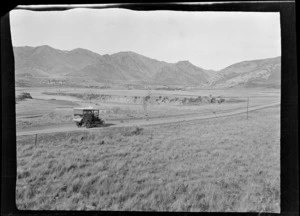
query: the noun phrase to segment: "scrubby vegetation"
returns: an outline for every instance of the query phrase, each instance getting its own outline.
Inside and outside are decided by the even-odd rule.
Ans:
[[[32,99],[32,96],[29,94],[31,93],[23,92],[21,94],[16,97],[16,102],[22,101],[28,99]]]
[[[217,103],[220,104],[226,102],[225,98],[220,97],[213,97],[212,95],[208,96],[188,97],[163,96],[152,96],[148,95],[144,97],[140,96],[129,96],[107,95],[103,94],[85,93],[70,93],[58,92],[60,93],[52,92],[44,92],[44,94],[51,95],[55,95],[70,96],[78,98],[86,101],[97,100],[101,101],[102,102],[111,102],[113,101],[129,103],[137,103],[141,104],[145,102],[149,103],[150,104],[166,104],[185,105],[189,105],[212,104]]]
[[[100,130],[80,131],[67,133],[45,134],[38,135],[37,146],[34,145],[35,136],[25,136],[17,137],[17,177],[16,200],[18,209],[59,210],[102,210],[155,211],[194,211],[198,212],[223,211],[280,212],[280,117],[278,108],[271,108],[252,113],[248,121],[242,116],[162,126],[122,128],[104,128]]]
[[[26,80],[19,79],[15,80],[15,87],[28,87],[32,86],[32,83],[31,82],[27,80]]]

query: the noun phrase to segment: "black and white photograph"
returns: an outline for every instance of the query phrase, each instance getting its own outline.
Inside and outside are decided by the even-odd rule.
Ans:
[[[17,169],[15,202],[18,210],[112,211],[175,212],[246,212],[281,213],[281,197],[280,130],[281,126],[281,25],[279,12],[132,10],[121,8],[75,8],[68,10],[38,11],[28,10],[24,7],[14,9],[9,13],[15,72],[16,160]]]

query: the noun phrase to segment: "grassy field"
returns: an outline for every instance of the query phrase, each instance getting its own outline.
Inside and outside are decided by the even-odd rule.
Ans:
[[[147,90],[134,89],[130,90],[122,89],[104,89],[96,88],[98,89],[92,88],[61,88],[18,88],[15,90],[21,91],[25,90],[31,92],[33,96],[37,96],[44,92],[55,93],[59,93],[92,94],[120,95],[127,96],[147,96],[150,91],[152,96],[159,95],[168,95],[166,96],[175,95],[192,95],[196,96],[201,95],[207,95],[207,96],[211,94],[215,96],[219,96],[219,95],[231,97],[245,96],[266,95],[280,95],[280,89],[264,88],[247,88],[219,89],[206,89],[176,90],[172,91],[162,90],[158,90],[152,89],[151,91]]]
[[[208,211],[275,212],[280,212],[280,108],[276,107],[250,113],[249,120],[244,116],[189,122],[178,124],[155,126],[140,128],[135,127],[127,128],[109,128],[93,131],[38,135],[37,146],[34,146],[35,136],[17,136],[17,177],[16,200],[18,209],[43,210],[96,210],[161,211]]]
[[[27,99],[23,101],[18,101],[16,105],[16,126],[17,130],[26,128],[43,126],[48,125],[55,125],[65,123],[71,123],[73,116],[73,107],[79,106],[79,104],[75,102],[62,100],[57,100],[51,99],[53,100],[31,99]]]
[[[196,95],[196,92],[189,92],[179,91],[176,93],[169,91],[169,96],[159,96],[151,97],[146,109],[143,105],[142,101],[137,100],[134,104],[131,98],[139,98],[132,95],[138,95],[147,94],[147,91],[143,91],[131,90],[126,92],[127,96],[122,96],[122,92],[116,90],[90,89],[84,89],[84,92],[79,93],[81,89],[75,89],[73,94],[72,89],[59,90],[55,89],[48,90],[43,94],[42,90],[37,88],[33,89],[18,89],[18,95],[22,92],[30,92],[34,99],[27,99],[23,101],[18,101],[16,105],[16,115],[17,119],[16,124],[18,130],[43,126],[53,126],[61,124],[72,124],[73,107],[85,106],[91,106],[105,111],[100,114],[102,119],[106,121],[118,119],[121,120],[141,118],[158,118],[179,115],[186,115],[197,114],[202,115],[222,113],[234,109],[245,109],[247,105],[247,97],[238,95],[238,91],[230,91],[232,90],[221,91],[214,90],[215,95],[210,95],[208,91],[199,92],[201,99],[199,103],[199,95],[193,98],[189,96],[183,97],[189,101],[192,99],[197,101],[196,104],[190,103],[178,104],[171,102],[174,98],[177,99],[181,98],[173,95],[175,94],[192,93]],[[257,90],[247,93],[252,95],[249,105],[254,106],[276,102],[280,100],[279,95],[270,97],[267,92]],[[111,94],[114,99],[113,101],[101,100],[101,90]],[[207,101],[208,98],[218,98],[218,95],[224,95],[224,102],[220,103],[215,102],[213,103]],[[164,91],[155,91],[153,95],[160,93],[164,94]],[[166,104],[162,98],[168,98]],[[271,91],[272,94],[277,94],[277,92]]]
[[[193,105],[156,105],[148,104],[146,112],[142,104],[120,104],[102,103],[96,100],[89,101],[88,103],[83,103],[67,101],[31,99],[25,101],[21,101],[16,105],[17,117],[16,125],[18,130],[43,126],[58,125],[68,123],[73,123],[73,107],[85,106],[90,106],[106,111],[100,113],[100,117],[106,121],[120,119],[139,119],[147,117],[150,118],[160,118],[181,115],[190,115],[195,114],[199,115],[216,114],[235,109],[245,109],[246,102],[239,99],[229,99],[225,102],[221,104],[213,103],[215,104],[206,104],[208,103]],[[269,101],[263,100],[266,104]]]
[[[16,108],[16,117],[28,116],[35,115],[44,115],[54,110],[58,107],[63,108],[72,108],[80,105],[77,103],[72,101],[58,100],[52,99],[52,100],[32,99],[26,99],[26,100],[18,102],[17,101]]]

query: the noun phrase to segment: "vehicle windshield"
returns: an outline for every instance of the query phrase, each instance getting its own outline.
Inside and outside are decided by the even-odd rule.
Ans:
[[[92,114],[93,113],[92,110],[85,110],[84,109],[83,114]]]
[[[94,111],[94,116],[97,117],[99,116],[99,111],[97,110]]]

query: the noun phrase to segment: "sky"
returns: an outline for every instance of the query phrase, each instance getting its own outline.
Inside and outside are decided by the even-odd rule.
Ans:
[[[280,14],[271,12],[196,12],[166,11],[135,11],[123,9],[73,9],[65,11],[43,11],[11,10],[10,16],[12,40],[13,46],[34,46],[48,45],[59,50],[71,50],[77,48],[84,48],[103,55],[116,53],[122,51],[132,51],[151,58],[171,63],[186,60],[199,67],[206,69],[220,70],[230,65],[241,61],[276,57],[281,55],[280,18]]]

